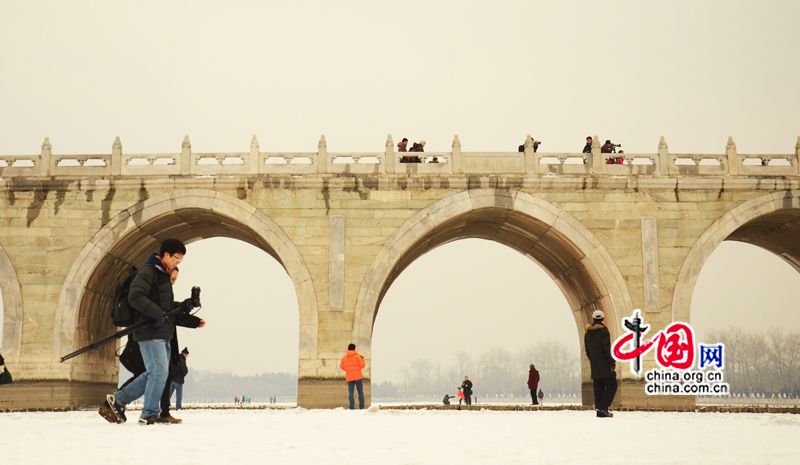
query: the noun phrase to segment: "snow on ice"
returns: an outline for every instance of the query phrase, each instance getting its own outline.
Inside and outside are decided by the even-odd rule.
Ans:
[[[0,461],[3,465],[186,464],[388,464],[595,464],[796,464],[800,453],[800,417],[786,414],[741,414],[618,412],[614,419],[597,419],[592,411],[539,411],[517,412],[474,411],[365,411],[288,409],[284,410],[184,410],[175,413],[185,421],[180,425],[137,425],[138,412],[130,411],[128,424],[116,425],[107,423],[94,412],[36,413],[0,413]]]

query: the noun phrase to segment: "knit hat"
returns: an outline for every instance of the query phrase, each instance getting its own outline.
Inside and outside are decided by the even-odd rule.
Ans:
[[[604,315],[603,311],[599,310],[595,310],[592,314],[592,318],[596,320],[600,320],[604,319]]]

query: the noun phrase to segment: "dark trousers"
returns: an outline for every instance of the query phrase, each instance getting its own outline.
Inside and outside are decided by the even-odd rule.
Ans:
[[[471,405],[472,403],[471,396],[471,392],[464,392],[464,400],[466,405]]]
[[[530,392],[532,400],[532,405],[538,405],[537,394],[537,390],[535,387],[534,389],[530,389]]]
[[[349,406],[350,410],[355,408],[354,395],[354,391],[356,388],[358,392],[359,402],[359,409],[364,409],[365,405],[363,390],[363,380],[358,380],[354,381],[348,381]]]
[[[170,407],[171,395],[172,393],[170,388],[172,383],[172,373],[170,372],[167,379],[162,395],[160,403],[160,407],[161,411],[160,416],[163,418],[170,416]]]
[[[598,410],[607,411],[613,401],[617,388],[617,381],[615,376],[598,379],[593,379],[593,383],[595,403],[595,408]]]
[[[119,387],[119,390],[121,390],[136,379],[141,373],[136,373],[138,374],[135,374]]]

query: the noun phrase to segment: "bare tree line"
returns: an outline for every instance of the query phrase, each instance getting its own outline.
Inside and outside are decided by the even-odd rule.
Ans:
[[[708,340],[725,343],[725,379],[729,384],[733,394],[784,394],[796,397],[800,394],[800,331],[788,332],[780,329],[758,332],[731,327],[726,329],[709,332]]]
[[[561,343],[550,341],[533,345],[515,353],[499,348],[492,348],[476,355],[460,349],[448,364],[424,359],[414,359],[401,370],[402,378],[399,382],[384,381],[373,384],[373,395],[377,398],[392,400],[439,400],[445,393],[454,394],[466,375],[473,381],[475,395],[487,399],[499,397],[504,398],[526,398],[529,394],[527,384],[529,365],[534,363],[541,376],[540,387],[547,396],[579,395],[581,386],[578,354]]]

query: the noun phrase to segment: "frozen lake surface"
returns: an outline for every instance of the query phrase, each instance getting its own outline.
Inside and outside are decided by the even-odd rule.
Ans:
[[[546,411],[518,412],[468,411],[365,411],[288,409],[284,410],[193,410],[176,412],[185,422],[180,425],[137,425],[138,412],[130,411],[129,422],[121,425],[108,424],[94,412],[34,413],[0,413],[0,463],[17,465],[54,464],[62,465],[129,464],[315,464],[371,465],[384,464],[595,464],[797,464],[800,456],[800,416],[785,414],[739,414],[620,412],[612,419],[596,419],[593,411]]]

